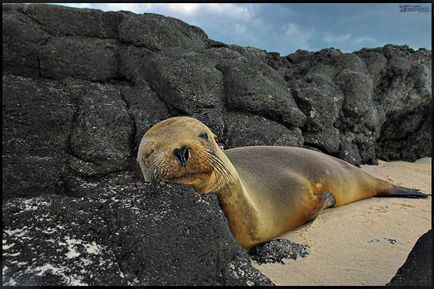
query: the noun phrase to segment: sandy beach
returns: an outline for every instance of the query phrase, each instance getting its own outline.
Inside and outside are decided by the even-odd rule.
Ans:
[[[300,258],[296,260],[284,259],[284,264],[277,263],[260,265],[252,260],[253,265],[265,274],[277,285],[369,285],[380,286],[388,283],[405,261],[418,238],[431,228],[431,221],[432,199],[386,198],[371,198],[336,208],[326,209],[313,222],[279,237],[310,246],[310,253],[304,258]],[[423,158],[413,163],[400,161],[392,162],[386,162],[380,161],[378,166],[368,165],[361,166],[363,170],[377,177],[402,186],[419,189],[423,192],[431,194],[431,158]]]

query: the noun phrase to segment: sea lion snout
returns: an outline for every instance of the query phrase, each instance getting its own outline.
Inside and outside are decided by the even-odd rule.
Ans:
[[[174,154],[177,158],[183,167],[184,166],[185,166],[188,160],[189,156],[189,147],[186,145],[185,145],[180,148],[175,148],[173,151]]]
[[[219,147],[216,141],[216,137],[207,126],[194,118],[186,117],[175,117],[159,122],[149,129],[142,138],[139,148],[137,159],[145,179],[149,179],[162,182],[168,182],[189,185],[193,187],[198,193],[206,193],[216,191],[222,186],[232,179],[231,174],[227,169],[224,162],[225,156]]]

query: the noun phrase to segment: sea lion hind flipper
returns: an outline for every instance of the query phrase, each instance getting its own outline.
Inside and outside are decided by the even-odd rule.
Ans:
[[[423,193],[418,189],[414,189],[398,186],[394,186],[394,187],[386,192],[383,193],[378,195],[380,197],[394,197],[415,198],[426,198],[430,196],[432,196],[431,195]]]

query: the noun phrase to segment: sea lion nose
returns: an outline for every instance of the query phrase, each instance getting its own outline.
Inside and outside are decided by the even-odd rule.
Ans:
[[[181,165],[185,166],[186,163],[189,157],[189,150],[188,146],[185,145],[180,148],[175,148],[173,152],[176,157],[177,157],[181,164]]]

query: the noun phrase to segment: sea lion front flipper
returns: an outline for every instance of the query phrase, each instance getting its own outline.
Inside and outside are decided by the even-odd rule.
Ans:
[[[331,192],[325,192],[323,193],[319,196],[327,201],[322,209],[329,208],[334,206],[336,202],[336,200],[334,196]]]
[[[325,192],[317,196],[318,201],[318,205],[316,208],[316,209],[307,222],[311,222],[312,221],[317,217],[321,210],[334,206],[336,202],[336,200],[334,196],[331,192]]]

